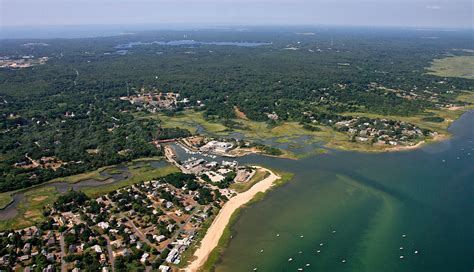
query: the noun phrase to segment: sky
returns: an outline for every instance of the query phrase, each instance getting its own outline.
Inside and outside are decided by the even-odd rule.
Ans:
[[[469,0],[324,0],[140,0],[0,0],[0,27],[25,26],[109,25],[151,24],[158,25],[205,25],[209,26],[232,25],[312,25],[383,26],[454,28],[472,28],[474,15],[473,2]]]

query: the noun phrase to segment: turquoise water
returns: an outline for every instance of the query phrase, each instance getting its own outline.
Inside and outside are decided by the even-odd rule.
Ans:
[[[294,179],[283,186],[270,192],[265,199],[244,210],[233,228],[233,238],[216,268],[217,271],[251,271],[256,268],[260,271],[298,271],[299,267],[307,271],[473,271],[474,267],[474,111],[462,116],[450,129],[454,135],[451,140],[431,145],[416,151],[378,154],[368,154],[348,152],[333,152],[296,161],[256,156],[244,157],[241,161],[295,173]]]

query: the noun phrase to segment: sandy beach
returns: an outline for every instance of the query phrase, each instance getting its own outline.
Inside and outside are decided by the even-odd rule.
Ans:
[[[265,169],[271,174],[261,181],[257,183],[248,190],[233,197],[224,205],[209,228],[206,234],[202,240],[200,246],[194,254],[194,259],[188,266],[185,271],[193,272],[198,271],[201,266],[205,263],[212,250],[217,246],[226,226],[227,226],[234,211],[250,201],[257,193],[266,191],[271,188],[274,182],[281,177],[267,169],[259,167],[255,168]]]

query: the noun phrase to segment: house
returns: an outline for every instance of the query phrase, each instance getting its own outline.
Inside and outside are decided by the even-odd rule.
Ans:
[[[77,250],[77,246],[73,244],[69,246],[68,251],[70,253],[75,253]]]
[[[31,248],[31,244],[29,243],[25,243],[24,247],[23,245],[23,250],[21,250],[25,253],[26,253],[30,252]]]
[[[179,255],[179,251],[175,248],[173,248],[170,252],[166,258],[166,261],[169,263],[174,263],[177,259],[178,261]]]
[[[22,262],[27,260],[31,257],[29,255],[24,255],[19,257],[19,261],[20,261]]]
[[[102,253],[102,250],[100,246],[99,245],[95,245],[91,247],[96,253]]]
[[[145,252],[142,256],[140,260],[141,263],[145,263],[147,259],[149,256],[149,254]]]
[[[171,271],[171,268],[168,266],[164,265],[160,265],[159,267],[159,271],[162,272],[167,272]]]
[[[98,226],[103,229],[105,230],[109,228],[109,223],[105,222],[102,222],[98,223]]]
[[[49,253],[46,255],[46,259],[51,262],[54,262],[55,260],[56,259],[54,254],[53,253]]]
[[[156,235],[153,235],[153,238],[159,243],[167,239],[166,238],[164,235],[158,235],[160,236]]]
[[[101,255],[100,253],[100,263],[102,264],[106,262],[106,256],[103,252]]]
[[[133,235],[130,235],[130,244],[132,244],[136,243],[137,239],[135,235],[131,234]]]
[[[44,270],[43,268],[43,272],[55,272],[55,267],[51,264],[49,264]]]
[[[194,206],[193,205],[189,205],[185,207],[185,211],[189,212],[193,210]]]

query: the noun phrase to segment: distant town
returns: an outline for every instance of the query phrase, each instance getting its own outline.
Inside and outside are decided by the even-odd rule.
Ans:
[[[148,92],[139,94],[120,97],[121,100],[128,101],[135,106],[138,111],[147,111],[153,113],[165,110],[173,110],[178,107],[182,107],[184,109],[188,108],[192,108],[190,102],[189,98],[184,98],[180,99],[180,94],[172,92]],[[197,106],[201,107],[205,105],[201,101],[197,101]],[[142,87],[141,91],[143,92],[146,90]]]
[[[49,59],[48,57],[40,57],[38,58],[32,55],[25,55],[23,56],[4,56],[0,57],[0,68],[9,68],[13,69],[28,68],[37,65],[41,65],[46,63]]]

